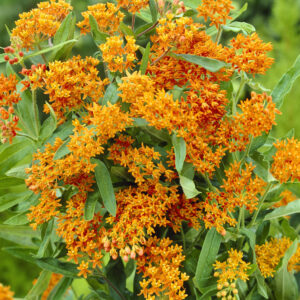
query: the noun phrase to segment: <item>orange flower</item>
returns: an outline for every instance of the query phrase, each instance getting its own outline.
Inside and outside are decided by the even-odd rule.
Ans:
[[[249,280],[248,279],[247,271],[251,268],[249,267],[250,263],[246,263],[243,259],[243,252],[239,251],[232,249],[231,248],[228,252],[228,256],[229,256],[226,261],[222,262],[216,261],[217,262],[213,265],[215,270],[217,271],[216,277],[219,277],[218,282],[218,283],[223,284],[226,282],[230,282],[230,283],[234,282],[238,279],[245,281]]]
[[[35,45],[54,36],[64,18],[67,16],[72,9],[72,6],[71,6],[63,0],[50,0],[38,4],[38,8],[31,10],[31,11],[20,14],[20,19],[15,22],[16,26],[12,31],[11,39],[13,45],[17,47],[17,49],[25,48],[28,50],[33,49]]]
[[[89,22],[89,16],[92,15],[96,20],[100,31],[105,33],[112,34],[117,31],[119,26],[121,22],[124,17],[124,14],[118,10],[118,9],[113,3],[109,3],[103,4],[104,3],[99,3],[88,7],[88,11],[82,13],[84,20],[77,23],[77,27],[81,28],[81,33],[84,34],[88,33],[91,30]]]
[[[271,43],[263,43],[261,39],[258,36],[256,32],[251,35],[246,37],[239,33],[235,38],[231,40],[231,44],[235,53],[230,61],[235,69],[236,69],[240,72],[243,71],[247,73],[258,74],[265,74],[266,70],[272,66],[274,59],[267,56],[267,52],[271,51],[273,49]]]
[[[285,206],[289,203],[294,201],[298,198],[290,191],[288,190],[284,190],[280,195],[281,199],[273,205],[273,207],[278,208],[278,207]]]
[[[289,247],[291,246],[292,242],[288,237],[284,237],[279,239],[275,238],[271,238],[271,240],[261,245],[256,245],[255,250],[257,259],[257,263],[262,274],[265,278],[269,277],[273,277],[276,271],[275,269]],[[291,271],[291,270],[300,271],[300,248],[298,244],[297,252],[290,258],[288,265],[288,270]]]
[[[143,273],[144,280],[140,283],[141,289],[141,294],[148,300],[154,299],[155,295],[165,295],[171,300],[178,300],[185,299],[187,296],[184,289],[184,281],[186,281],[190,278],[184,273],[180,272],[179,268],[184,260],[184,256],[182,254],[182,250],[181,246],[175,245],[176,246],[171,245],[171,240],[167,238],[161,239],[154,237],[147,240],[144,255],[138,258],[137,265],[138,271]]]
[[[108,65],[109,70],[113,72],[117,72],[118,71],[122,73],[123,71],[128,69],[132,69],[134,65],[133,63],[137,58],[135,53],[138,49],[138,47],[135,43],[135,39],[131,36],[125,36],[126,41],[126,45],[123,47],[123,39],[117,36],[114,36],[107,38],[106,43],[100,45],[99,47],[102,52],[102,58]]]
[[[117,0],[119,8],[120,7],[122,7],[126,9],[130,12],[134,14],[138,12],[142,9],[148,6],[149,5],[149,1],[147,0]]]
[[[284,140],[276,142],[274,145],[277,149],[276,153],[273,157],[274,161],[271,167],[271,172],[277,180],[278,179],[282,183],[290,181],[300,180],[300,159],[299,155],[300,147],[300,141],[294,138],[290,139]]]
[[[0,282],[0,299],[3,300],[13,300],[14,291],[13,293],[8,286],[3,286],[2,282],[1,284]]]
[[[232,1],[230,0],[202,0],[202,4],[197,8],[199,14],[198,16],[203,16],[206,22],[209,17],[210,21],[210,26],[216,26],[218,29],[221,24],[226,24],[226,21],[232,19],[229,15],[230,11],[234,8],[232,5]]]
[[[78,268],[81,271],[78,274],[78,276],[82,275],[85,279],[86,278],[88,277],[86,276],[92,272],[88,269],[88,263],[83,261],[82,261]]]
[[[0,118],[1,138],[1,142],[4,143],[8,140],[11,143],[14,136],[16,136],[16,130],[20,130],[17,125],[19,120],[18,116],[14,115],[14,109],[13,105],[17,103],[21,100],[20,94],[17,91],[17,85],[18,81],[15,75],[9,75],[9,77],[5,77],[2,73],[0,76]]]
[[[102,81],[98,76],[98,71],[96,67],[100,63],[97,59],[90,57],[83,59],[78,56],[64,62],[58,61],[49,63],[49,70],[43,67],[37,68],[33,71],[29,77],[33,89],[42,88],[45,94],[49,94],[49,100],[59,120],[59,124],[65,122],[65,113],[79,109],[86,106],[87,102],[97,102],[103,95],[104,86],[107,82],[107,80]],[[43,110],[47,113],[49,113],[49,107],[45,105]]]

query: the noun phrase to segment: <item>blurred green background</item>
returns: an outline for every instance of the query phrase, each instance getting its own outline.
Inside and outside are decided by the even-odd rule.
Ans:
[[[238,6],[242,6],[246,1],[249,4],[247,12],[242,15],[239,20],[251,23],[255,26],[258,33],[263,40],[272,42],[274,49],[272,55],[275,59],[275,63],[265,76],[256,77],[266,87],[272,89],[279,79],[289,68],[300,53],[300,0],[243,0],[235,2]],[[15,297],[22,297],[30,289],[33,279],[38,276],[39,270],[33,266],[22,261],[13,258],[0,251],[0,282],[6,285],[10,285],[15,293]],[[277,126],[274,130],[273,135],[278,136],[283,135],[294,127],[296,137],[300,138],[300,108],[299,104],[300,98],[300,81],[299,79],[286,99],[281,111],[282,115],[277,117]],[[9,39],[4,24],[8,25],[9,29],[14,27],[14,21],[18,19],[18,13],[29,10],[38,4],[39,0],[0,0],[0,46],[4,47],[9,45]],[[84,11],[87,5],[91,5],[100,2],[95,0],[72,0],[72,4],[76,9],[78,19],[80,19],[80,11]],[[0,248],[11,244],[0,239]],[[1,222],[6,219],[6,215],[0,214]]]

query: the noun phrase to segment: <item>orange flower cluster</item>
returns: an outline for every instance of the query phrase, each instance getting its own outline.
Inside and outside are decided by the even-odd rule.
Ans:
[[[232,1],[230,0],[202,0],[201,4],[197,9],[199,13],[198,17],[199,16],[205,17],[204,18],[206,22],[209,17],[210,21],[210,26],[216,26],[216,28],[219,28],[221,24],[226,24],[226,21],[232,19],[229,15],[230,11],[234,8],[232,5]]]
[[[128,69],[132,69],[134,65],[133,63],[137,58],[135,53],[138,49],[138,47],[135,43],[135,39],[131,36],[125,36],[126,41],[126,45],[123,47],[123,39],[118,36],[114,36],[107,38],[106,43],[100,45],[99,47],[102,52],[102,56],[103,60],[107,65],[110,71],[114,72],[118,71],[122,73],[124,71]]]
[[[179,300],[187,298],[183,285],[189,278],[185,273],[180,272],[180,268],[181,264],[184,260],[184,256],[182,254],[182,248],[176,244],[175,246],[171,245],[172,241],[169,238],[159,239],[155,237],[147,240],[145,247],[145,252],[143,256],[138,259],[137,264],[138,270],[143,273],[144,280],[140,284],[142,289],[141,292],[145,299],[150,300],[156,299],[156,296],[166,296],[171,300]]]
[[[147,7],[149,5],[149,1],[147,0],[117,0],[118,6],[126,9],[130,12],[134,14],[138,12],[142,9]]]
[[[131,187],[121,190],[116,194],[117,204],[117,213],[116,217],[107,217],[107,222],[113,226],[107,232],[107,237],[106,241],[110,246],[109,251],[113,258],[118,256],[117,250],[120,249],[120,255],[127,260],[126,247],[131,247],[131,256],[136,257],[133,253],[138,252],[145,241],[145,230],[149,236],[155,234],[154,227],[159,226],[165,227],[168,226],[172,227],[175,232],[178,231],[181,221],[185,220],[199,228],[199,208],[197,211],[198,204],[196,200],[186,200],[186,198],[178,193],[178,188],[176,185],[168,186],[173,178],[176,176],[174,172],[165,168],[163,164],[159,162],[160,154],[151,148],[142,145],[140,148],[132,148],[134,141],[131,137],[120,136],[109,149],[110,154],[109,157],[115,163],[128,168],[128,170],[133,176],[138,187]],[[161,183],[161,179],[165,179],[165,184]]]
[[[1,142],[4,143],[8,140],[11,143],[14,136],[16,136],[16,130],[20,130],[17,125],[19,120],[18,116],[14,115],[15,111],[13,105],[17,103],[21,100],[19,93],[17,93],[17,87],[18,81],[15,75],[9,75],[9,77],[5,77],[2,73],[0,76],[0,118],[1,138]]]
[[[276,208],[283,206],[286,206],[287,204],[296,200],[297,198],[291,191],[287,190],[284,190],[280,195],[281,199],[272,206]]]
[[[104,235],[101,234],[103,224],[101,215],[96,213],[91,221],[84,220],[84,208],[88,193],[93,191],[92,186],[94,182],[94,177],[93,173],[95,165],[91,163],[90,159],[102,153],[104,149],[103,146],[105,144],[119,132],[123,131],[132,122],[127,113],[122,112],[118,105],[101,106],[95,103],[90,107],[88,107],[89,115],[87,124],[80,124],[78,120],[74,120],[74,133],[70,138],[68,145],[70,153],[59,159],[55,159],[55,154],[64,142],[57,138],[53,146],[48,144],[43,153],[39,151],[34,155],[32,167],[26,171],[31,174],[26,182],[29,188],[36,193],[40,193],[40,199],[38,205],[31,208],[31,212],[28,216],[29,220],[34,221],[31,227],[36,228],[37,225],[48,221],[54,217],[58,217],[58,234],[65,239],[66,245],[70,259],[74,259],[77,264],[80,258],[79,274],[86,277],[90,272],[89,265],[100,266],[102,257],[101,250],[105,248],[103,245],[103,239]],[[62,201],[66,207],[66,212],[62,207]],[[81,253],[88,254],[84,256]]]
[[[77,23],[77,27],[81,28],[81,34],[85,34],[91,31],[89,20],[89,16],[92,15],[96,20],[100,31],[105,33],[112,34],[118,30],[120,24],[124,17],[124,15],[113,3],[109,3],[103,4],[104,3],[99,3],[88,7],[88,11],[82,13],[84,20]]]
[[[64,18],[67,16],[72,9],[72,6],[63,0],[52,0],[48,1],[38,3],[38,8],[32,9],[31,11],[20,14],[20,19],[15,22],[16,26],[12,31],[11,39],[14,46],[18,49],[25,48],[28,50],[33,49],[35,45],[54,36]]]
[[[219,278],[217,282],[226,286],[226,282],[230,283],[234,282],[238,279],[240,279],[247,282],[248,278],[247,272],[250,268],[250,263],[246,263],[243,259],[243,254],[241,251],[233,250],[235,249],[230,249],[228,253],[228,257],[229,256],[227,260],[223,262],[216,261],[216,262],[213,266],[216,271],[214,275],[214,276]]]
[[[268,242],[261,245],[256,245],[255,248],[258,266],[262,274],[265,278],[269,277],[273,277],[276,271],[275,269],[289,247],[291,246],[292,242],[288,237],[284,237],[279,239],[273,238]],[[297,252],[290,258],[288,265],[288,271],[294,270],[299,273],[300,269],[300,247],[298,244]]]
[[[229,169],[225,171],[226,176],[227,178],[221,187],[224,191],[209,192],[205,201],[202,205],[204,211],[203,214],[203,218],[206,228],[215,227],[220,233],[224,232],[224,226],[227,222],[232,226],[234,226],[236,222],[228,213],[234,212],[237,207],[245,207],[251,213],[256,209],[258,202],[258,195],[262,193],[266,184],[263,180],[256,176],[253,179],[253,171],[255,167],[251,165],[245,164],[245,169],[242,169],[240,162],[234,162]]]
[[[271,172],[275,178],[279,180],[282,183],[290,181],[288,180],[295,181],[295,180],[300,181],[300,159],[299,155],[300,149],[300,141],[294,138],[285,140],[279,141],[273,145],[278,149],[276,153],[273,157],[274,161],[271,167]]]
[[[0,299],[3,300],[13,300],[14,291],[13,293],[8,286],[3,286],[2,282],[1,284],[0,282]]]
[[[231,44],[235,53],[233,57],[230,60],[234,68],[238,70],[239,72],[243,71],[247,73],[256,74],[265,74],[266,70],[272,66],[274,59],[267,56],[267,52],[271,51],[273,48],[271,43],[264,43],[258,36],[256,32],[251,35],[246,37],[242,34],[238,34],[235,38],[231,40]]]
[[[102,81],[98,76],[98,71],[96,67],[100,63],[97,59],[90,57],[83,59],[78,56],[64,62],[58,61],[49,63],[49,67],[48,69],[43,66],[33,69],[28,76],[28,81],[31,85],[32,89],[40,88],[43,89],[44,93],[49,95],[49,100],[60,124],[65,121],[65,114],[85,107],[87,101],[94,102],[98,102],[99,98],[103,96],[104,85],[108,83],[107,80]],[[49,113],[49,108],[46,104],[43,109],[47,113]],[[25,80],[25,86],[29,86],[28,85]]]
[[[241,110],[241,113],[237,113],[232,119],[227,118],[220,127],[218,132],[217,141],[222,139],[230,152],[240,151],[244,150],[250,141],[250,134],[254,137],[258,137],[264,132],[269,132],[275,124],[275,118],[276,114],[280,113],[276,107],[274,102],[272,102],[272,97],[267,95],[266,93],[258,94],[251,92],[251,99],[247,99],[241,102],[238,106]]]

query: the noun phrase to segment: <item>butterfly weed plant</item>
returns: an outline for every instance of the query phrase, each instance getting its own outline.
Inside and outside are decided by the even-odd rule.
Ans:
[[[0,210],[11,216],[0,224],[0,236],[16,243],[14,247],[4,248],[7,254],[23,259],[41,268],[42,272],[24,299],[174,299],[258,299],[295,300],[299,296],[295,273],[300,270],[300,249],[298,240],[300,204],[300,143],[291,132],[277,140],[269,134],[285,97],[300,74],[300,57],[272,91],[268,91],[257,82],[257,74],[263,74],[274,62],[268,53],[273,46],[261,40],[252,25],[237,20],[247,7],[236,10],[230,0],[176,1],[159,0],[105,1],[89,6],[78,22],[70,2],[61,0],[42,1],[31,11],[22,13],[9,33],[11,43],[3,49],[0,61],[7,69],[0,77],[0,117],[1,135],[0,158]],[[84,45],[80,40],[87,35],[94,43],[90,56],[71,55],[75,46],[77,54]],[[84,278],[89,286],[89,290],[80,296],[72,291],[77,278]],[[0,285],[0,299],[12,299],[13,294],[7,286]]]

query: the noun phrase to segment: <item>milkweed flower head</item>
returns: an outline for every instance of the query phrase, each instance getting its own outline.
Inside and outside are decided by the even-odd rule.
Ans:
[[[218,28],[223,24],[225,25],[227,20],[233,19],[229,16],[230,11],[234,8],[231,0],[202,0],[201,4],[197,9],[199,13],[198,16],[200,16],[204,17],[205,21],[210,20],[210,24],[211,26],[215,26]]]
[[[273,158],[273,162],[271,168],[271,172],[275,178],[279,180],[282,183],[290,181],[300,181],[300,159],[299,155],[300,147],[300,141],[294,138],[289,139],[276,142],[274,145],[277,150]]]
[[[107,38],[105,43],[99,46],[102,53],[103,61],[107,64],[110,71],[115,72],[119,71],[121,73],[128,69],[132,69],[134,65],[133,63],[137,58],[135,53],[138,49],[138,47],[135,43],[135,39],[131,36],[125,36],[126,43],[127,44],[123,45],[123,38],[119,36],[113,36]]]
[[[16,130],[20,130],[18,126],[19,117],[15,113],[14,105],[18,103],[21,99],[20,95],[17,91],[17,85],[18,81],[15,75],[10,75],[6,78],[3,73],[0,76],[0,114],[1,142],[4,143],[8,141],[11,143],[14,136],[16,136]]]
[[[12,45],[16,46],[17,49],[25,48],[28,50],[33,49],[35,45],[54,36],[64,18],[69,14],[72,9],[72,6],[63,0],[51,0],[49,1],[41,2],[38,4],[38,8],[32,9],[31,11],[20,14],[20,18],[16,22],[16,27],[12,31],[11,37]]]
[[[142,289],[141,294],[148,300],[152,300],[155,295],[164,295],[168,297],[168,299],[177,300],[185,299],[187,296],[183,284],[190,278],[187,274],[180,271],[181,264],[184,260],[184,256],[182,254],[182,247],[177,245],[173,246],[171,240],[167,238],[161,240],[155,237],[147,240],[144,255],[138,259],[137,264],[138,271],[143,273],[143,280],[140,284]]]
[[[281,192],[280,196],[280,200],[273,205],[273,207],[277,208],[282,206],[286,206],[287,204],[296,200],[297,198],[291,191],[287,190]]]
[[[149,1],[147,0],[117,0],[118,6],[126,9],[130,12],[134,14],[138,12],[142,9],[147,7],[149,5]]]
[[[81,30],[81,34],[85,34],[91,31],[89,20],[89,15],[93,16],[96,20],[100,31],[105,33],[112,34],[118,31],[119,26],[125,15],[112,3],[108,3],[104,4],[103,3],[99,3],[88,7],[88,11],[83,12],[82,15],[84,19],[76,24]]]
[[[7,300],[13,300],[14,292],[11,291],[9,286],[4,286],[1,282],[0,285],[0,299]]]
[[[286,237],[280,238],[273,238],[269,241],[268,241],[261,245],[256,245],[255,248],[258,266],[262,274],[265,278],[269,277],[273,277],[276,271],[275,269],[286,252],[291,245],[292,245],[293,241]],[[298,247],[296,252],[289,261],[288,266],[288,271],[294,270],[299,273],[300,269],[300,247],[298,243]]]

